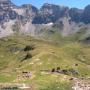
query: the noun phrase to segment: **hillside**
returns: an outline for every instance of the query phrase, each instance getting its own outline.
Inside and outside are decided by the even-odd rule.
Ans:
[[[73,77],[82,78],[80,77],[86,78],[90,77],[90,54],[89,56],[90,50],[90,45],[84,44],[77,42],[72,42],[72,41],[60,43],[50,41],[46,41],[38,39],[35,39],[29,36],[19,35],[16,35],[0,39],[0,82],[5,84],[6,83],[14,83],[12,84],[18,83],[22,83],[31,84],[29,85],[33,88],[30,90],[52,90],[53,87],[53,90],[72,90],[72,88],[70,88],[74,85],[69,83],[72,83],[72,80],[69,80]],[[30,77],[23,77],[23,73],[25,73],[26,72],[30,72]],[[57,68],[61,70],[63,72],[59,72],[55,71]]]

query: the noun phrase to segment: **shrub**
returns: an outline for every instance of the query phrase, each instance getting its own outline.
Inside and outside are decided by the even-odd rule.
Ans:
[[[51,72],[55,72],[55,68],[54,67],[51,71]]]
[[[24,49],[24,51],[27,51],[34,50],[35,46],[34,48],[34,45],[27,45]]]
[[[70,70],[69,68],[69,73],[76,76],[77,75],[79,74],[77,70],[74,70],[72,67]]]
[[[32,55],[29,53],[27,53],[23,60],[20,61],[24,62],[22,61],[32,58]]]

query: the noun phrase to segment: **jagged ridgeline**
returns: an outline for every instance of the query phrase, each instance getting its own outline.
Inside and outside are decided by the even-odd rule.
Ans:
[[[59,40],[61,36],[73,36],[73,37],[75,40],[77,35],[79,39],[84,39],[90,36],[90,25],[89,27],[90,21],[90,5],[87,6],[83,9],[74,8],[70,8],[66,6],[62,6],[51,4],[46,3],[39,9],[36,7],[30,4],[26,4],[19,6],[16,5],[9,0],[0,0],[0,37],[4,37],[8,35],[10,35],[17,32],[20,33],[27,34],[36,37],[46,37],[48,38],[52,36],[53,36],[55,39],[57,35]]]

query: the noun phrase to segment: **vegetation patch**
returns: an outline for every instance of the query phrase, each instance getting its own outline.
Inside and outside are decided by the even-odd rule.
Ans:
[[[24,49],[24,51],[28,51],[36,49],[35,48],[35,46],[33,45],[27,45]]]

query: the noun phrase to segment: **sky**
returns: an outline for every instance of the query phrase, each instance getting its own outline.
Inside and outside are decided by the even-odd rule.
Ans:
[[[31,4],[37,7],[38,8],[39,8],[45,3],[55,4],[65,6],[69,6],[71,8],[72,7],[76,7],[82,9],[89,4],[90,4],[90,0],[11,0],[12,2],[19,6],[23,4]]]

